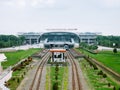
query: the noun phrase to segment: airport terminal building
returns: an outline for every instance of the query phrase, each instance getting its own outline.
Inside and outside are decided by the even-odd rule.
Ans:
[[[94,44],[96,44],[96,41],[97,33],[91,33],[89,32],[81,33],[65,32],[45,32],[39,33],[29,32],[27,33],[18,33],[19,36],[24,36],[25,38],[25,43],[28,44],[40,44],[41,46],[41,47],[45,48],[60,47],[65,47],[65,46],[70,48],[75,47],[79,47],[79,43],[82,42],[84,42],[91,45]]]

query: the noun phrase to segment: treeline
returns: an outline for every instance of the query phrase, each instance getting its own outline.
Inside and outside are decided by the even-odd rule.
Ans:
[[[98,45],[100,45],[108,47],[113,47],[120,48],[120,36],[99,36],[97,37]]]
[[[15,46],[22,45],[25,39],[25,38],[21,36],[22,37],[18,37],[13,35],[0,35],[0,48],[10,47]]]

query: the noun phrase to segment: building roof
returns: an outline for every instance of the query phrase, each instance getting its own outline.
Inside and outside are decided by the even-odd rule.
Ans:
[[[4,53],[0,53],[0,62],[5,61],[7,58]]]
[[[50,52],[66,52],[66,50],[64,49],[50,49]]]

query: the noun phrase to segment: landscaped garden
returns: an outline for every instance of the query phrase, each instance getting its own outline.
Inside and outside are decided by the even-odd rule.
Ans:
[[[120,85],[119,85],[112,80],[112,79],[107,76],[105,72],[104,72],[98,68],[95,68],[91,65],[90,64],[87,60],[83,59],[80,59],[79,63],[80,61],[80,66],[82,69],[83,73],[86,78],[86,82],[87,81],[90,88],[90,90],[119,90],[120,89]]]
[[[6,58],[7,56],[7,61],[3,62],[2,61],[2,65],[4,69],[9,67],[10,66],[14,65],[15,64],[21,60],[28,57],[29,56],[30,56],[35,53],[39,51],[40,51],[40,49],[36,49],[32,48],[33,49],[25,50],[20,50],[13,52],[5,52]]]
[[[5,52],[6,58],[7,56],[7,61],[2,63],[2,65],[4,69],[10,67],[8,66],[12,66],[13,74],[12,72],[12,77],[9,81],[5,83],[6,86],[10,88],[10,90],[16,90],[16,88],[17,88],[24,77],[27,71],[28,71],[28,67],[27,66],[32,62],[32,58],[30,56],[35,53],[41,50],[42,49],[30,49],[28,50],[21,50],[14,52]],[[17,62],[22,61],[19,63]],[[23,59],[25,60],[22,60]],[[18,65],[15,65],[16,64]],[[13,66],[14,65],[16,66]]]
[[[93,54],[89,52],[85,51],[87,50],[80,49],[76,49],[79,51],[84,54],[93,58],[100,62],[106,66],[110,68],[114,71],[120,74],[120,52],[116,53],[113,53],[113,51],[99,51],[98,54]]]
[[[51,90],[68,90],[68,67],[66,66],[61,67],[61,66],[52,66],[50,67],[50,71],[46,73],[49,73],[50,72],[50,81],[51,83],[50,82]],[[46,85],[49,85],[47,82],[49,82],[49,80],[45,80],[48,81],[46,82]],[[46,79],[49,79],[49,78],[46,78]],[[49,87],[49,86],[46,86],[46,87]],[[48,74],[46,74],[48,76]],[[48,90],[47,88],[46,90]],[[48,71],[48,70],[47,71]]]

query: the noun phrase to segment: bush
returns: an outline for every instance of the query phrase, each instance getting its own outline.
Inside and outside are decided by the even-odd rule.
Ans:
[[[58,80],[58,75],[55,75],[55,79]]]
[[[15,81],[15,78],[13,76],[12,80]]]
[[[95,50],[99,47],[96,45],[89,45],[86,43],[82,42],[81,44],[80,42],[80,46],[87,49],[91,50]]]
[[[117,49],[115,47],[113,50],[114,53],[117,53]]]
[[[99,71],[97,75],[103,75],[103,71]]]
[[[112,86],[110,85],[112,84],[108,83],[108,87]]]
[[[114,85],[113,90],[116,90],[116,87]]]
[[[18,77],[17,82],[18,84],[20,81]]]
[[[56,66],[55,71],[59,71],[59,65],[57,63]]]
[[[55,82],[53,85],[53,90],[58,90],[58,82]]]
[[[98,70],[97,66],[94,64],[93,65],[94,70]]]
[[[106,78],[108,76],[105,74],[103,74],[103,78]]]
[[[28,61],[32,61],[32,57],[29,56],[28,59]]]

